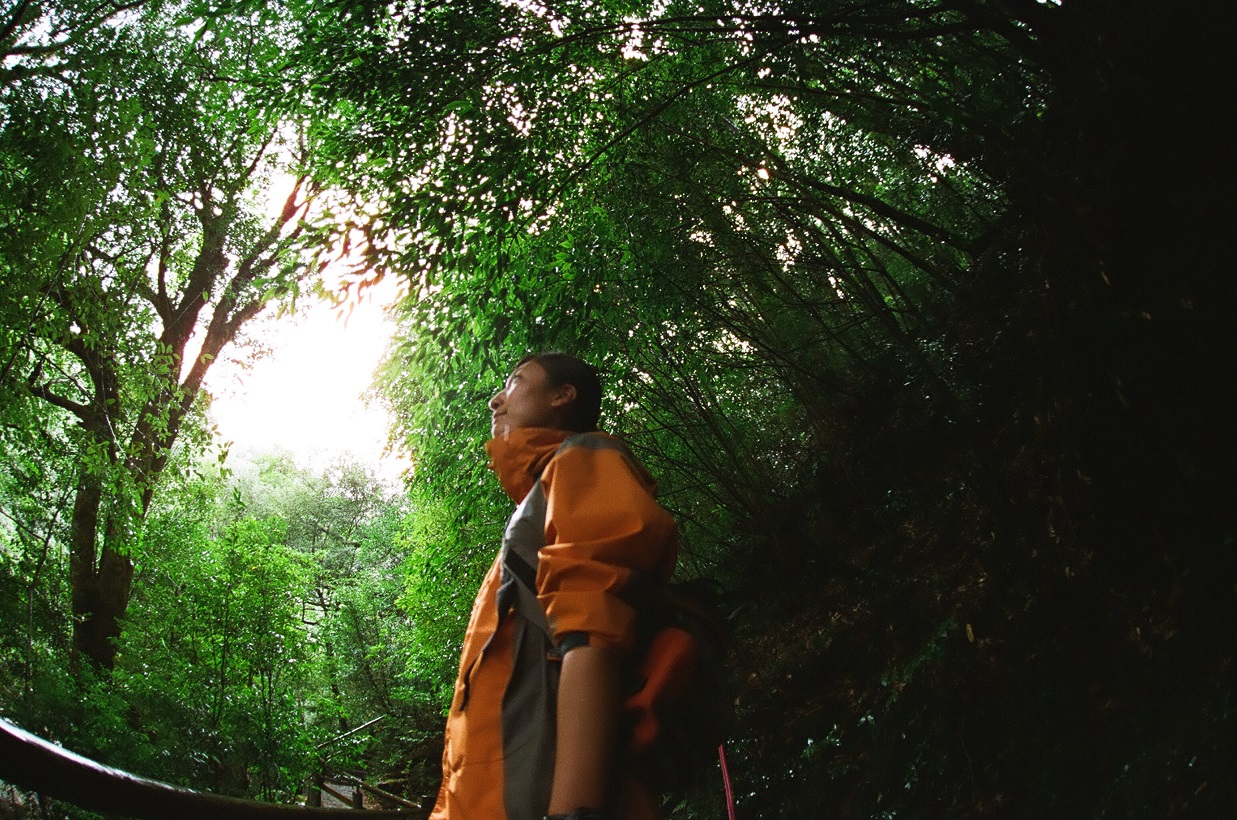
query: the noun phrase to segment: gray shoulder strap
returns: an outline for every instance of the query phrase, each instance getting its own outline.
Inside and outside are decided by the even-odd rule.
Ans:
[[[532,489],[515,510],[504,533],[502,554],[503,574],[498,596],[500,619],[509,609],[514,609],[522,617],[543,631],[552,644],[551,630],[543,609],[537,599],[536,579],[540,548],[545,546],[544,531],[547,500],[539,474]],[[564,440],[550,461],[568,449],[579,447],[596,450],[611,449],[618,451],[631,465],[634,470],[638,469],[636,460],[622,441],[608,436],[584,433],[573,435]]]

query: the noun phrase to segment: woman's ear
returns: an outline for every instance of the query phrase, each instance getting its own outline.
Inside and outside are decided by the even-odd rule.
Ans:
[[[565,383],[555,388],[554,394],[551,398],[551,407],[555,409],[561,409],[566,407],[573,403],[576,399],[578,394],[575,385],[569,383]]]

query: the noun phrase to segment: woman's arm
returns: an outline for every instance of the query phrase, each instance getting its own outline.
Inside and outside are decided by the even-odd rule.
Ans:
[[[570,651],[563,657],[558,696],[556,760],[549,814],[567,814],[580,808],[603,809],[608,805],[620,704],[619,652],[605,647],[581,646]]]

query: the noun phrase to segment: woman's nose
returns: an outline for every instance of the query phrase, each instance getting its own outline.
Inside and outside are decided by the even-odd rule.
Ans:
[[[500,390],[489,400],[488,405],[489,409],[494,410],[498,408],[501,404],[505,391]]]

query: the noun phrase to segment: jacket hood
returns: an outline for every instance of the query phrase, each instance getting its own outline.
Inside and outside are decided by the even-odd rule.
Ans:
[[[485,448],[490,457],[490,465],[507,495],[516,503],[520,503],[532,488],[535,481],[565,439],[572,435],[571,431],[547,428],[518,428],[487,442]]]
[[[656,495],[656,480],[631,453],[625,442],[607,433],[598,431],[582,434],[551,428],[518,428],[502,436],[491,439],[485,446],[490,458],[490,465],[507,495],[518,504],[532,488],[534,483],[567,438],[580,435],[603,437],[617,443],[621,451],[626,455],[629,466],[651,495]]]

